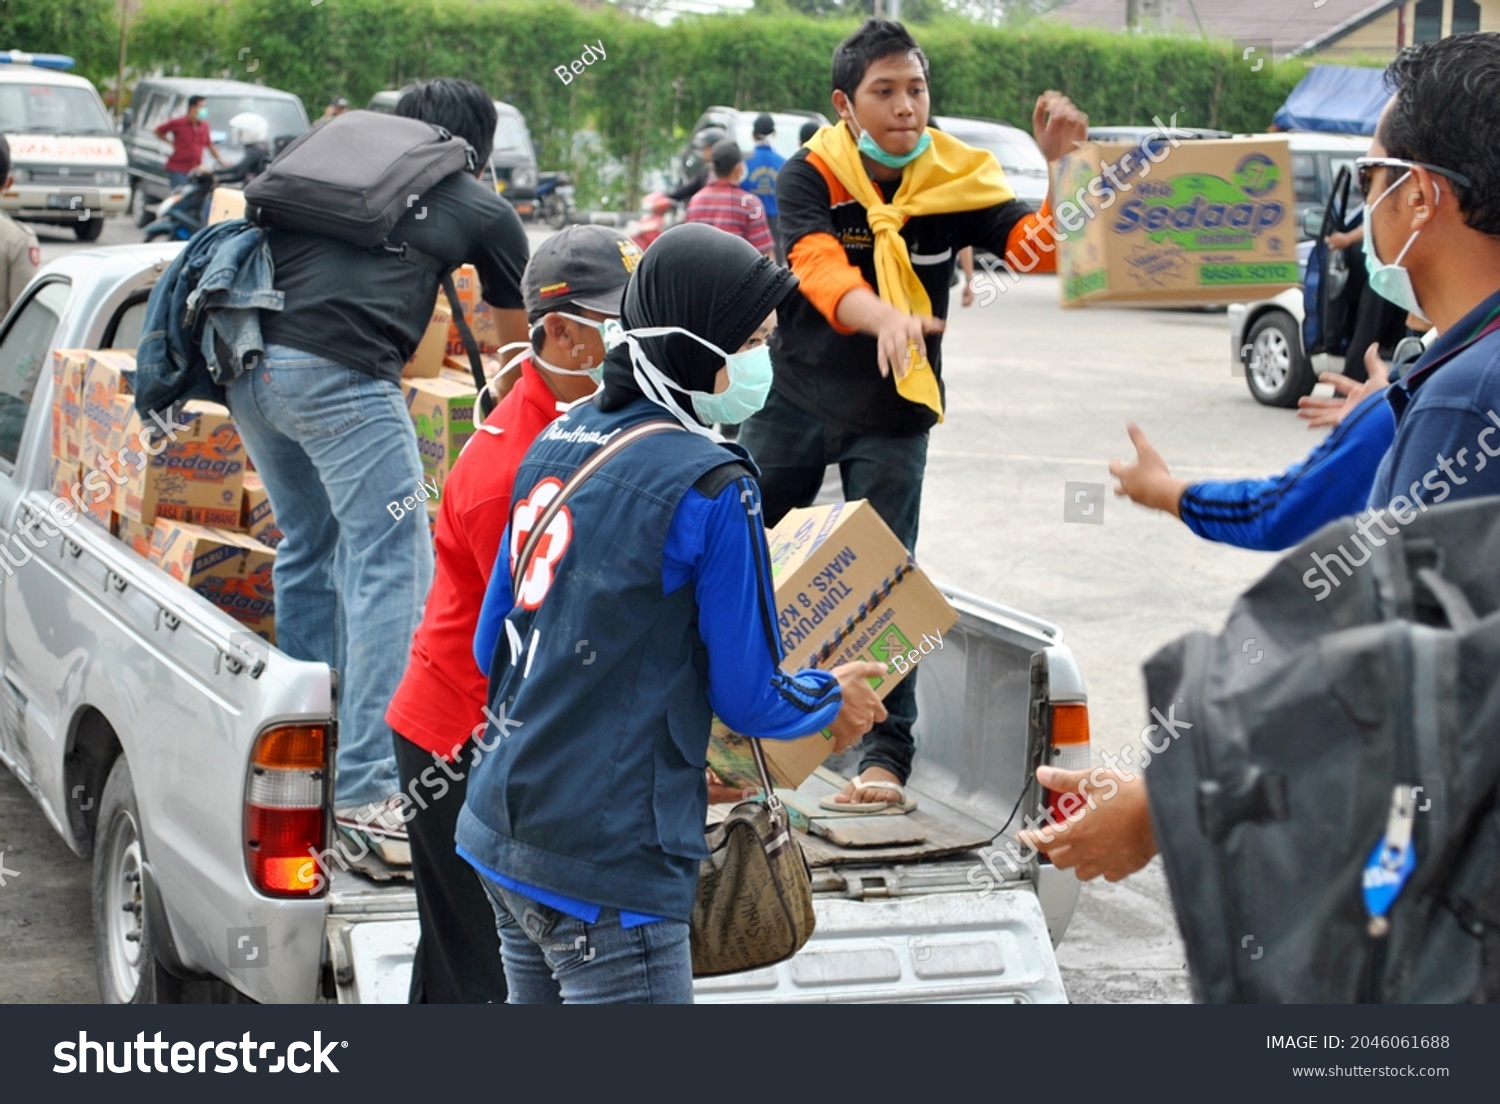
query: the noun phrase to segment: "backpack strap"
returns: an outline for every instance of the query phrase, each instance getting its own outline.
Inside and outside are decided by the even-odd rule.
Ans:
[[[451,268],[446,262],[407,243],[393,244],[388,240],[381,245],[383,249],[397,254],[401,260],[438,275],[451,309],[453,322],[458,331],[466,352],[478,393],[477,400],[480,415],[476,423],[484,421],[496,406],[496,400],[484,372],[480,348],[468,324],[451,275]]]

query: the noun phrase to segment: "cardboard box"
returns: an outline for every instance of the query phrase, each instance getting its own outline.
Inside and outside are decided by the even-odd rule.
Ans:
[[[145,524],[160,518],[237,530],[242,524],[245,449],[227,409],[215,403],[196,399],[186,404],[177,419],[176,442],[169,442],[155,457],[142,455],[136,450],[143,422],[132,407],[122,425],[115,447],[132,457],[125,467],[127,478],[119,490],[117,512]],[[153,447],[161,445],[160,433],[152,435]]]
[[[474,431],[476,391],[472,383],[460,383],[452,379],[440,376],[436,378],[408,380],[404,383],[408,410],[415,424],[425,481],[435,483],[439,494],[453,464]]]
[[[440,373],[446,353],[448,333],[451,326],[452,312],[446,303],[440,301],[435,306],[427,329],[412,356],[403,368],[402,376],[408,378],[436,378]]]
[[[251,630],[262,634],[274,632],[274,593],[272,577],[276,552],[247,535],[199,525],[161,519],[153,525],[151,560]]]
[[[1175,147],[1161,138],[1151,140],[1148,156],[1136,142],[1089,143],[1064,157],[1055,170],[1053,208],[1058,234],[1067,234],[1058,251],[1059,288],[1063,306],[1094,304],[1208,304],[1263,299],[1300,284],[1296,248],[1299,235],[1288,142],[1285,138],[1253,137],[1232,139],[1179,141]]]
[[[116,535],[119,540],[139,556],[150,560],[154,535],[154,523],[142,522],[126,517],[119,517]]]
[[[53,370],[54,382],[52,416],[52,455],[63,459],[76,466],[81,463],[82,414],[84,382],[88,355],[87,350],[59,349],[53,351]]]
[[[241,527],[252,538],[273,549],[277,548],[285,537],[276,525],[273,509],[262,479],[258,473],[247,471],[243,478],[243,513]]]
[[[927,656],[943,647],[943,635],[957,622],[957,614],[867,502],[859,501],[791,511],[768,536],[779,626],[786,656],[781,669],[791,672],[810,667],[827,670],[854,661],[876,661],[886,666],[887,675],[873,684],[882,699]],[[832,752],[832,737],[820,732],[797,740],[768,740],[761,742],[774,782],[783,787],[798,787]],[[748,744],[715,719],[708,753],[709,764],[729,785],[760,785]]]
[[[480,281],[475,266],[465,264],[453,272],[456,293],[463,307],[464,315],[482,352],[493,352],[499,347],[500,341],[497,320],[492,307],[483,300]],[[466,353],[456,324],[450,324],[446,352],[447,356],[464,357]],[[441,294],[440,301],[446,305],[446,296]]]
[[[52,456],[49,463],[49,488],[53,494],[66,500],[72,500],[75,487],[79,484],[81,477],[81,466],[57,456]]]
[[[243,191],[227,187],[216,187],[212,193],[208,221],[209,225],[244,217],[246,201]]]
[[[135,364],[132,353],[116,350],[89,351],[83,377],[79,462],[86,468],[95,465],[98,455],[112,455],[121,422],[132,403]]]

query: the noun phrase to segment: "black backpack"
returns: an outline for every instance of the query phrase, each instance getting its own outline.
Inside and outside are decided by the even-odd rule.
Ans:
[[[1500,497],[1432,507],[1389,532],[1368,523],[1362,537],[1353,517],[1332,523],[1283,559],[1237,601],[1221,634],[1194,633],[1162,649],[1146,665],[1149,702],[1162,724],[1152,738],[1147,785],[1153,825],[1186,948],[1196,998],[1210,1002],[1462,1002],[1500,998]],[[1367,908],[1366,898],[1402,885],[1385,913]],[[1416,859],[1403,881],[1407,834]]]
[[[403,260],[439,275],[471,364],[483,415],[492,407],[478,346],[466,321],[447,263],[409,246],[392,244],[387,237],[401,217],[436,183],[457,172],[473,172],[477,165],[474,148],[439,126],[404,117],[356,109],[317,125],[286,146],[260,175],[245,188],[246,218],[258,225],[325,235],[370,249],[385,249],[399,254]]]

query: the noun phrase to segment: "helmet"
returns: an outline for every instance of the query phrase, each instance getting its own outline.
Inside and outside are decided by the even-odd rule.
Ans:
[[[695,150],[700,150],[706,147],[710,148],[729,137],[728,133],[723,128],[716,125],[711,125],[697,132],[693,137],[692,144]]]
[[[229,122],[229,130],[231,141],[243,146],[255,143],[264,143],[267,139],[269,129],[267,120],[261,115],[251,112],[243,112],[232,117]]]

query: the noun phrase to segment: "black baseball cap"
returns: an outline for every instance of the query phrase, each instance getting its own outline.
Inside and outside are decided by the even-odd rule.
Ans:
[[[522,279],[523,297],[529,323],[533,324],[550,311],[572,307],[618,316],[621,312],[625,288],[642,255],[641,249],[629,236],[609,227],[585,224],[570,226],[546,239],[533,253]]]
[[[768,113],[761,113],[755,117],[752,129],[752,136],[756,138],[768,136],[775,133],[775,123],[773,117]]]

